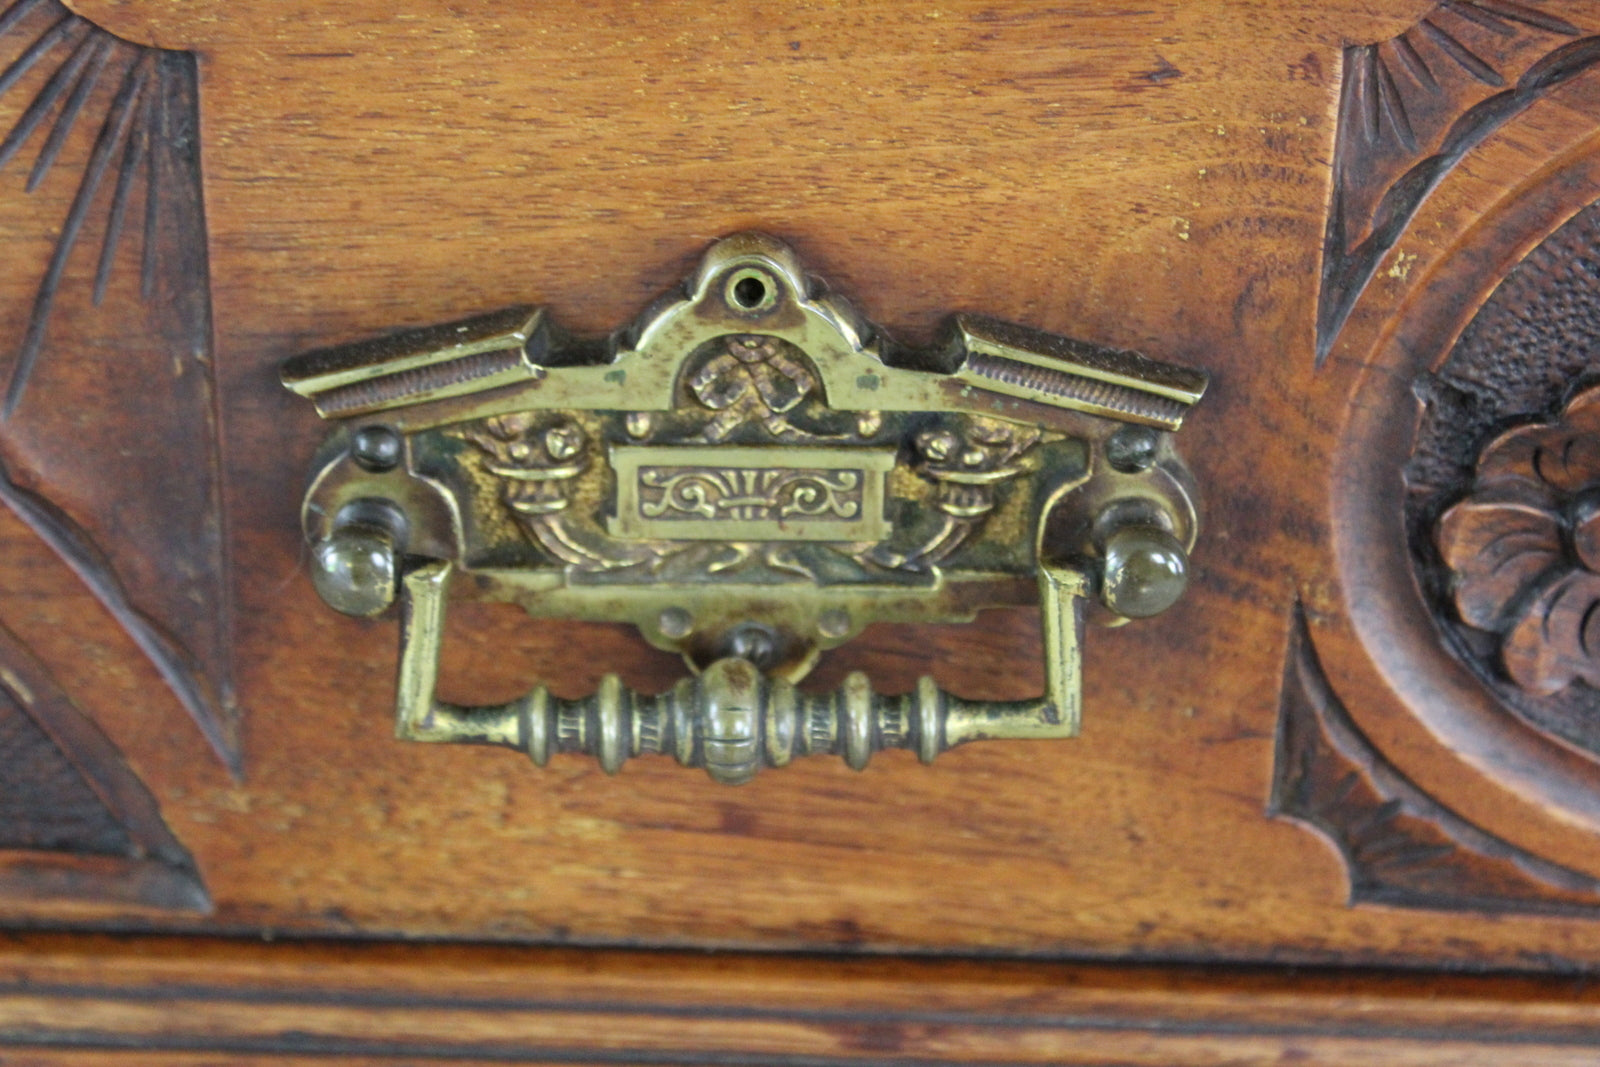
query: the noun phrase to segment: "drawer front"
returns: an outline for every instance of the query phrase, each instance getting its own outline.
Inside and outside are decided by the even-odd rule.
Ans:
[[[0,157],[1,274],[0,583],[1,804],[0,905],[9,922],[169,931],[1158,958],[1563,966],[1600,964],[1599,550],[1590,541],[1600,433],[1584,384],[1599,370],[1600,295],[1594,264],[1600,18],[1584,3],[1315,4],[851,4],[744,10],[693,4],[352,4],[17,0],[0,17]],[[394,740],[395,617],[342,618],[316,598],[297,509],[325,426],[276,380],[282,362],[307,350],[522,304],[541,304],[574,334],[604,336],[685,277],[713,239],[747,229],[773,233],[897,340],[928,345],[946,312],[966,309],[1206,371],[1212,385],[1180,436],[1204,509],[1188,595],[1162,617],[1087,634],[1081,737],[963,747],[924,769],[910,752],[883,753],[859,774],[836,761],[801,761],[733,791],[662,760],[635,760],[613,778],[589,761]],[[494,704],[544,682],[564,698],[592,693],[608,672],[646,693],[668,689],[687,669],[626,626],[530,618],[510,605],[453,606],[439,688],[447,700]],[[910,692],[921,674],[978,699],[1017,700],[1044,689],[1038,613],[1009,607],[959,625],[881,624],[825,656],[805,686],[830,691],[859,669],[883,692]]]

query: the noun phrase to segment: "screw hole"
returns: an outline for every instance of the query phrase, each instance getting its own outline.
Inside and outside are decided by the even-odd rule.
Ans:
[[[767,296],[766,286],[762,280],[753,276],[746,276],[738,280],[733,287],[733,297],[740,306],[747,309],[754,309],[761,306]]]

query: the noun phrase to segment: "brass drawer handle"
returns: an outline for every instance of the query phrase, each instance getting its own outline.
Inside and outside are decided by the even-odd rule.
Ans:
[[[801,694],[789,680],[768,677],[746,658],[723,658],[660,695],[639,694],[609,674],[592,696],[572,701],[554,697],[542,686],[508,705],[464,708],[440,702],[434,695],[451,562],[429,561],[404,577],[397,736],[405,740],[489,744],[521,750],[543,767],[553,752],[579,752],[595,757],[608,773],[616,773],[628,758],[650,754],[673,755],[683,766],[704,768],[715,781],[743,785],[763,766],[782,767],[799,755],[838,754],[855,770],[864,769],[874,751],[912,748],[925,764],[955,745],[978,739],[1049,739],[1075,736],[1079,725],[1078,645],[1083,627],[1081,572],[1053,566],[1041,569],[1041,595],[1047,620],[1047,695],[1032,701],[980,703],[953,697],[924,676],[912,694],[886,697],[873,691],[865,673],[853,672],[835,694]]]
[[[542,765],[552,752],[587,752],[613,773],[632,755],[667,754],[733,785],[800,755],[835,753],[859,770],[877,749],[913,748],[924,761],[971,739],[1067,738],[1079,732],[1083,633],[1091,601],[1112,620],[1156,615],[1182,594],[1198,522],[1191,480],[1171,439],[1207,382],[1194,371],[976,316],[955,315],[941,345],[921,350],[898,346],[804,272],[789,247],[762,235],[738,234],[712,246],[695,277],[606,341],[573,340],[531,307],[306,354],[284,364],[283,382],[344,424],[323,447],[302,510],[318,592],[338,611],[371,616],[402,602],[398,735],[405,739],[493,744],[519,749]],[[540,688],[507,706],[462,708],[437,701],[434,690],[448,594],[516,601],[537,615],[633,622],[654,645],[682,652],[697,674],[658,696],[632,692],[610,675],[592,697],[566,702]],[[1035,601],[1043,608],[1047,690],[1039,700],[980,704],[946,694],[925,678],[911,695],[881,696],[857,673],[834,694],[807,695],[794,688],[818,657],[877,620],[965,621],[981,608]]]

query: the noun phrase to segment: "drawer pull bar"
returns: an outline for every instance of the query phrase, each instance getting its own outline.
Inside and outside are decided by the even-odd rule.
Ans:
[[[1083,627],[1083,575],[1052,566],[1041,571],[1041,595],[1051,622],[1046,628],[1047,696],[1011,702],[973,702],[949,694],[924,675],[910,694],[889,697],[875,692],[864,672],[853,672],[833,694],[801,693],[790,681],[771,678],[749,660],[726,657],[657,696],[625,688],[617,676],[607,674],[594,694],[572,701],[553,696],[541,685],[512,703],[464,708],[435,699],[451,562],[432,561],[407,574],[403,584],[397,735],[402,740],[493,745],[522,751],[543,768],[552,753],[582,753],[596,758],[607,773],[616,774],[629,757],[669,754],[685,767],[701,767],[719,784],[745,784],[763,767],[784,767],[796,756],[839,755],[854,770],[864,770],[874,752],[891,749],[914,750],[923,763],[964,742],[988,739],[1059,739],[1078,734],[1081,688],[1078,675]]]

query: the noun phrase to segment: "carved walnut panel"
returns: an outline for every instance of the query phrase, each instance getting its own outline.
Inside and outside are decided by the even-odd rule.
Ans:
[[[105,744],[58,732],[10,687],[0,704],[11,871],[69,850],[164,891],[104,891],[94,924],[308,935],[1516,966],[1600,964],[1600,731],[1596,701],[1595,370],[1600,14],[1582,2],[1038,4],[863,4],[750,10],[694,4],[324,4],[306,0],[13,0],[0,17],[0,494],[5,623],[26,636]],[[596,337],[682,276],[713,235],[770,229],[908,343],[919,344],[951,303],[1208,370],[1215,383],[1184,442],[1206,506],[1190,600],[1162,620],[1094,633],[1083,685],[1102,717],[1070,746],[956,752],[932,774],[891,753],[862,774],[815,765],[754,783],[736,796],[644,765],[611,778],[557,757],[538,779],[507,753],[398,746],[389,736],[395,622],[329,618],[310,591],[296,507],[321,428],[275,382],[283,359],[315,347],[528,302],[570,309],[572,329]],[[456,611],[442,686],[451,700],[492,703],[546,679],[560,694],[589,692],[607,670],[650,692],[672,686],[682,666],[618,628],[537,622],[480,606]],[[1038,631],[1031,613],[994,612],[967,628],[877,627],[818,667],[819,690],[862,668],[902,692],[923,672],[995,700],[1037,693]],[[544,518],[567,486],[513,475],[560,467],[584,427],[480,423],[463,439],[506,521],[584,556]],[[693,383],[715,449],[720,413],[801,434],[809,369],[757,340],[748,354],[712,353]],[[709,508],[737,462],[637,470],[639,521],[692,524],[674,492],[696,478]],[[60,619],[100,613],[126,632],[72,660]],[[40,921],[30,898],[94,895],[32,880],[3,904],[8,924]],[[30,530],[78,575],[79,591],[37,580]],[[866,496],[821,467],[836,513],[817,521],[856,523]],[[895,562],[932,569],[964,533],[953,527]],[[926,445],[1004,459],[1030,443],[996,439]]]
[[[1393,753],[1429,777],[1426,795],[1442,831],[1471,808],[1474,833],[1491,833],[1493,855],[1521,840],[1594,874],[1578,826],[1600,828],[1600,753],[1593,655],[1597,650],[1590,517],[1599,480],[1593,388],[1599,368],[1600,280],[1593,257],[1600,207],[1595,207],[1591,68],[1600,52],[1578,24],[1559,26],[1529,9],[1494,9],[1481,26],[1521,20],[1488,54],[1454,55],[1481,86],[1457,97],[1458,112],[1437,154],[1391,184],[1363,244],[1376,252],[1362,277],[1370,280],[1392,250],[1385,294],[1324,282],[1323,347],[1350,361],[1328,376],[1350,391],[1330,497],[1342,604],[1328,605],[1290,653],[1318,663],[1323,706],[1366,719]],[[1345,166],[1370,154],[1374,131],[1360,120],[1362,102],[1387,115],[1384,73],[1359,48],[1345,57],[1357,81],[1345,90],[1337,159]],[[1382,868],[1349,848],[1359,835],[1315,817],[1309,793],[1283,810],[1310,819],[1347,851],[1354,888]],[[1579,875],[1526,853],[1513,863],[1541,898]],[[1469,891],[1470,878],[1406,897],[1410,906],[1449,907],[1439,895]],[[1365,776],[1389,764],[1380,747],[1365,742],[1351,766]],[[1280,737],[1294,736],[1301,713],[1287,683]],[[1521,888],[1480,906],[1539,910]],[[1522,39],[1532,31],[1571,38],[1534,47]],[[1487,160],[1529,159],[1520,171],[1494,171]],[[1455,53],[1428,19],[1418,26],[1435,45]],[[1355,308],[1343,340],[1332,310]],[[1280,760],[1279,783],[1309,780]],[[1410,31],[1384,46],[1400,58]],[[1474,158],[1480,174],[1455,169],[1464,158]],[[1462,5],[1440,5],[1440,12],[1471,16]],[[1529,62],[1513,84],[1506,72]]]

